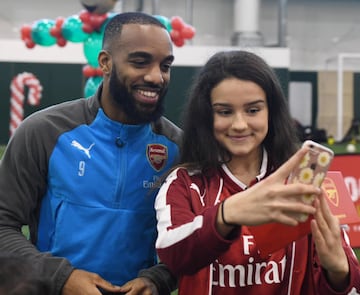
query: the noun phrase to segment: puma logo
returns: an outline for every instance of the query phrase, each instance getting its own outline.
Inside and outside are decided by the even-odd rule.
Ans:
[[[348,294],[349,295],[359,295],[359,293],[357,291],[355,287],[354,286]]]
[[[206,194],[206,189],[202,195],[201,195],[199,187],[194,183],[193,182],[190,186],[190,189],[192,189],[197,192],[198,195],[201,203],[203,207],[204,206],[205,206],[204,198]]]
[[[82,151],[86,154],[89,159],[91,158],[90,152],[91,148],[96,144],[94,143],[92,143],[88,148],[84,148],[80,143],[75,140],[73,140],[71,144],[73,146]]]

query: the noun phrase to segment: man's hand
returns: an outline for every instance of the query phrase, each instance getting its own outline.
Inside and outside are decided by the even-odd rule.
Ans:
[[[65,284],[62,291],[62,295],[101,295],[100,289],[109,292],[118,293],[120,294],[122,292],[119,286],[115,286],[110,283],[102,278],[97,274],[81,270],[75,269],[71,274]],[[145,294],[153,294],[151,293],[142,293]],[[138,294],[136,293],[128,293],[131,294]]]
[[[158,295],[158,292],[156,287],[154,283],[150,280],[146,278],[142,277],[141,278],[137,278],[128,282],[122,286],[121,285],[120,291],[127,295]]]

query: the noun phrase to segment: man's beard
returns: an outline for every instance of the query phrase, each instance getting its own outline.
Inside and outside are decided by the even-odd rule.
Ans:
[[[119,105],[129,119],[134,123],[141,124],[150,122],[155,121],[163,115],[164,111],[164,100],[167,89],[161,93],[157,102],[155,109],[150,112],[145,105],[141,108],[136,103],[135,99],[125,86],[117,77],[116,71],[116,67],[114,65],[112,71],[110,78],[109,85],[109,91],[112,96],[114,101]]]

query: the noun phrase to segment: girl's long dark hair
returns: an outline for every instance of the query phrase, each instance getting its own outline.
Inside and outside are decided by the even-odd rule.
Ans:
[[[217,53],[211,57],[205,65],[200,70],[191,87],[188,101],[184,111],[182,120],[184,135],[181,151],[180,165],[184,165],[196,168],[200,168],[203,172],[218,168],[221,164],[230,160],[231,156],[226,149],[219,145],[214,136],[213,127],[213,112],[210,95],[212,89],[218,85],[222,80],[232,77],[243,80],[252,81],[261,87],[264,91],[266,95],[269,112],[269,124],[268,133],[264,140],[263,144],[269,155],[273,168],[277,168],[289,158],[297,149],[299,145],[299,141],[294,122],[290,114],[287,102],[285,98],[279,81],[273,69],[261,58],[257,55],[246,51],[226,51]]]

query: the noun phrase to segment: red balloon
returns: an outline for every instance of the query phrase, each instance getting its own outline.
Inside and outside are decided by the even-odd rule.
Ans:
[[[25,41],[25,39],[31,39],[32,26],[28,25],[23,25],[21,28],[20,33],[21,31],[21,39]]]
[[[90,19],[90,21],[89,21],[93,28],[96,29],[96,30],[100,28],[103,23],[107,18],[107,16],[106,14],[100,15],[95,14],[91,14]]]
[[[93,32],[94,30],[94,29],[91,25],[90,23],[83,23],[82,28],[82,29],[85,33],[89,33],[89,34]]]
[[[61,28],[60,28],[56,26],[55,26],[51,28],[50,31],[50,35],[52,35],[54,37],[58,38],[62,36]]]
[[[174,42],[174,41],[179,39],[180,37],[181,39],[180,31],[176,30],[172,30],[170,33],[171,40]]]
[[[192,26],[188,25],[185,25],[181,31],[181,36],[185,39],[191,39],[193,38],[195,34],[195,30]]]
[[[178,47],[182,47],[185,43],[184,39],[183,38],[179,38],[179,39],[173,41],[174,44]]]
[[[61,28],[64,22],[64,18],[62,17],[58,17],[55,22],[55,26],[59,28]]]
[[[102,69],[98,67],[97,69],[96,67],[96,72],[95,76],[102,76],[103,74],[103,73]]]
[[[175,17],[172,17],[170,22],[171,22],[172,29],[176,30],[181,31],[185,24],[181,17],[177,16],[173,16]]]
[[[87,65],[85,66],[84,66],[82,71],[84,76],[87,77],[92,77],[96,75],[96,69],[88,65]]]
[[[57,40],[57,45],[61,47],[63,47],[67,44],[67,40],[66,39],[62,37],[58,37]]]
[[[30,39],[26,39],[25,42],[26,47],[30,49],[34,48],[36,44]]]
[[[81,13],[80,11],[79,18],[85,23],[89,23],[90,21],[90,13],[87,11],[82,11]]]

